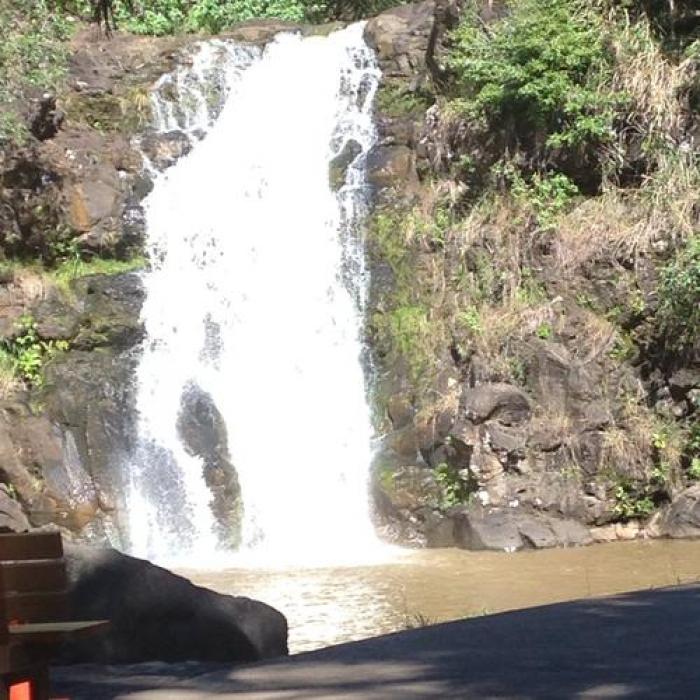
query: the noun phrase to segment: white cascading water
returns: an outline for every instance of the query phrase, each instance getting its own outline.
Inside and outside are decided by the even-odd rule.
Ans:
[[[155,180],[155,187],[145,202],[151,271],[144,276],[146,299],[142,313],[147,334],[138,372],[138,446],[128,467],[127,524],[130,552],[157,559],[186,558],[190,563],[216,555],[219,545],[201,460],[186,453],[176,426],[184,389],[196,385],[210,396],[225,422],[230,455],[240,481],[244,509],[242,548],[262,552],[272,560],[310,561],[339,553],[350,556],[377,546],[369,515],[367,484],[371,452],[371,431],[362,360],[362,308],[366,284],[359,225],[366,208],[365,158],[376,138],[371,105],[380,74],[360,23],[326,37],[280,34],[264,51],[219,42],[203,45],[193,64],[173,78],[190,98],[176,108],[156,98],[160,130],[208,131],[192,151]],[[215,63],[223,71],[228,99],[215,121],[204,87]],[[354,148],[341,190],[332,192],[328,165],[351,144]]]

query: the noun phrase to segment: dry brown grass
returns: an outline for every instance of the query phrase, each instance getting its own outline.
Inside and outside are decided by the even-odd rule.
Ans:
[[[562,270],[572,272],[589,261],[600,260],[636,259],[638,255],[653,250],[656,243],[676,243],[690,236],[698,225],[696,209],[700,184],[700,173],[691,153],[681,151],[662,159],[659,169],[638,188],[625,190],[609,186],[601,196],[587,199],[561,219],[554,240],[554,247],[557,263]]]
[[[615,474],[640,480],[649,480],[657,464],[661,465],[667,472],[666,478],[669,486],[674,487],[679,483],[681,460],[683,452],[683,433],[674,422],[664,420],[643,403],[642,396],[627,395],[621,400],[622,412],[616,423],[606,429],[604,435],[602,464]]]
[[[17,376],[15,371],[13,358],[9,356],[6,352],[0,350],[0,400],[8,399],[22,387],[22,382]]]
[[[448,414],[453,416],[457,415],[461,393],[461,386],[457,381],[451,386],[447,387],[442,393],[434,393],[424,398],[424,401],[416,414],[415,420],[416,426],[426,434],[431,433],[435,436],[437,428],[436,423],[438,417],[442,415]]]
[[[586,365],[599,359],[603,355],[612,349],[619,334],[619,332],[612,323],[605,318],[590,311],[581,311],[584,315],[584,321],[582,325],[581,337],[585,338],[585,355],[578,357],[579,364]]]
[[[51,287],[52,283],[48,276],[41,269],[21,266],[17,266],[13,273],[13,279],[14,295],[26,306],[45,298]]]
[[[653,34],[650,22],[642,19],[632,23],[628,20],[622,23],[622,31],[615,33],[612,47],[615,55],[615,68],[612,85],[613,91],[629,97],[629,106],[625,116],[627,124],[646,138],[656,137],[677,143],[682,138],[689,116],[678,98],[689,81],[695,68],[692,61],[687,60],[677,64],[665,56]]]
[[[624,101],[621,116],[624,127],[618,129],[617,140],[605,155],[609,162],[610,180],[605,182],[601,197],[587,199],[561,220],[555,242],[557,260],[562,269],[572,271],[589,261],[603,259],[634,259],[661,241],[677,242],[691,234],[698,224],[696,208],[700,179],[697,158],[688,141],[687,132],[691,117],[683,95],[697,70],[697,62],[688,59],[677,64],[662,52],[648,22],[643,20],[632,23],[617,15],[616,20],[623,29],[612,36],[615,65],[611,88]],[[638,144],[650,166],[650,173],[644,177],[638,187],[624,189],[616,186],[614,176],[623,164],[626,148],[631,141]]]

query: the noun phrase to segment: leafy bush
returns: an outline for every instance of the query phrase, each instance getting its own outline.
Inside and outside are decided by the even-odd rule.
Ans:
[[[527,207],[532,211],[541,231],[551,230],[556,227],[557,218],[569,208],[574,198],[580,194],[578,187],[564,173],[547,173],[542,175],[536,172],[528,181],[515,168],[500,168],[505,178],[509,182],[511,191],[516,200]]]
[[[661,331],[665,336],[664,341],[666,346],[673,349],[682,349],[691,347],[700,340],[700,234],[691,237],[675,258],[662,272],[661,282],[659,290],[659,302],[658,317]]]
[[[478,487],[474,478],[469,473],[465,479],[462,473],[445,463],[440,463],[434,470],[435,479],[441,488],[442,496],[440,505],[442,509],[446,510],[461,505],[467,504]]]
[[[259,18],[273,18],[291,22],[314,21],[326,21],[334,19],[346,19],[351,20],[377,13],[401,2],[401,0],[224,0],[146,0],[136,2],[133,13],[125,0],[114,0],[116,20],[125,29],[140,34],[163,35],[186,31],[216,33],[224,30],[236,23]]]
[[[613,98],[599,88],[610,75],[612,59],[605,43],[605,36],[599,16],[585,3],[578,0],[511,0],[508,14],[486,29],[474,11],[468,12],[453,36],[454,45],[447,63],[452,75],[455,104],[466,116],[506,135],[513,134],[519,142],[535,142],[549,148],[585,146],[607,141],[612,135]]]
[[[299,0],[232,0],[222,3],[215,0],[198,0],[190,9],[187,19],[187,27],[195,31],[202,30],[214,33],[218,32],[235,23],[259,17],[269,17],[294,22],[303,20],[305,15],[304,6]]]
[[[624,521],[632,518],[650,516],[654,511],[656,506],[654,501],[646,488],[630,483],[632,482],[624,481],[617,485],[614,491],[615,505],[613,509],[615,514],[619,519]]]
[[[36,321],[29,315],[24,315],[19,320],[17,326],[19,333],[13,338],[2,342],[2,350],[4,355],[12,358],[13,367],[16,374],[29,385],[40,387],[43,383],[43,368],[45,363],[59,352],[66,351],[70,345],[65,341],[42,340],[38,333]]]

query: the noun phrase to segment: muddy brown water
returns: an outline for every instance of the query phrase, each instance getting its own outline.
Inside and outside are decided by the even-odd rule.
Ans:
[[[289,568],[273,569],[235,568],[216,571],[180,571],[194,582],[221,592],[248,596],[269,603],[283,612],[289,620],[290,653],[295,653],[399,630],[418,625],[593,596],[598,596],[700,580],[700,541],[635,541],[597,545],[589,547],[512,553],[470,552],[453,549],[394,552],[379,564],[325,568]]]

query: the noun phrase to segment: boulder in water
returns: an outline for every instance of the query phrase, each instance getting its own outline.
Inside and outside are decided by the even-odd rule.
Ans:
[[[230,459],[226,424],[211,396],[193,382],[186,386],[182,396],[181,409],[177,424],[177,429],[186,450],[189,454],[202,460],[204,479],[213,496],[211,506],[218,525],[220,542],[233,549],[237,547],[240,543],[242,508],[241,492],[237,473]]]
[[[107,631],[86,640],[70,642],[64,646],[61,661],[67,663],[136,663],[150,661],[178,662],[187,660],[229,662],[248,662],[287,654],[287,621],[281,613],[266,604],[246,598],[229,596],[196,586],[187,580],[147,561],[128,556],[113,549],[66,546],[66,556],[70,587],[71,612],[75,619],[109,619],[112,623]]]
[[[352,163],[362,152],[362,147],[355,139],[349,139],[346,143],[341,151],[331,161],[329,169],[329,176],[331,187],[334,191],[338,190],[345,184],[348,168]]]

